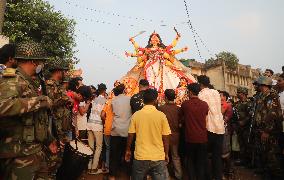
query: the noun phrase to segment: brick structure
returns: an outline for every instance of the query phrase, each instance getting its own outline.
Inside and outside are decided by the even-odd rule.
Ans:
[[[191,68],[193,77],[197,77],[199,75],[206,75],[210,77],[211,83],[217,90],[224,90],[228,92],[231,96],[236,97],[236,90],[238,86],[248,87],[249,91],[249,96],[252,96],[254,93],[254,91],[252,83],[261,73],[260,69],[254,69],[250,67],[252,66],[239,64],[235,70],[231,70],[226,67],[225,63],[221,59],[216,61],[214,64],[207,65],[194,60],[195,59],[189,59],[187,60],[181,60],[182,63],[187,66]]]

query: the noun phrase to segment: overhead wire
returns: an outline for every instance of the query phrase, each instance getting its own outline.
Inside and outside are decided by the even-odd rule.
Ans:
[[[89,40],[94,43],[96,47],[98,47],[102,49],[109,54],[122,62],[128,64],[129,66],[132,65],[129,61],[125,61],[125,59],[121,58],[123,57],[119,55],[114,52],[112,51],[114,50],[111,50],[104,45],[102,44],[93,37],[89,36],[87,33],[83,32],[80,30],[77,31],[82,34],[84,36]]]
[[[191,22],[188,23],[191,23],[191,28],[194,30],[195,34],[199,39],[199,40],[201,43],[205,48],[209,54],[210,56],[214,56],[208,47],[198,33],[196,29],[196,28],[193,27]],[[187,4],[191,5],[189,4],[191,3],[188,3],[184,0],[185,4],[186,4],[188,9],[189,9]],[[190,19],[189,20],[190,22]]]
[[[203,56],[202,58],[198,43],[196,37],[195,29],[193,29],[192,23],[190,17],[188,8],[186,0],[184,0],[184,4],[188,20],[187,23],[188,27],[189,27],[193,34],[194,40],[198,53],[199,56],[201,60],[203,60]]]

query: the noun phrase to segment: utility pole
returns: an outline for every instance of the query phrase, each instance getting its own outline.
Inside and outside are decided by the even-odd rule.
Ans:
[[[4,22],[4,15],[6,6],[7,0],[0,0],[0,34],[1,36]]]

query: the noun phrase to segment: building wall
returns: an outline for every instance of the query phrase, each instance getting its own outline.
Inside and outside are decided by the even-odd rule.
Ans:
[[[222,66],[216,66],[218,67],[211,68],[206,71],[206,74],[210,79],[211,84],[213,85],[215,89],[220,90],[225,90],[224,78],[225,78],[223,73]]]
[[[4,45],[9,43],[9,38],[2,35],[0,35],[0,48]]]
[[[235,100],[236,98],[237,87],[241,86],[244,87],[248,88],[249,92],[249,96],[252,96],[255,92],[252,84],[255,79],[259,76],[260,72],[261,71],[257,69],[253,69],[249,66],[239,64],[237,69],[233,71],[227,70],[224,64],[220,63],[220,64],[214,67],[207,68],[200,66],[191,66],[193,76],[197,77],[198,76],[203,74],[206,75],[210,78],[211,83],[214,87],[215,89],[220,90],[227,91]]]
[[[192,74],[195,78],[200,75],[204,75],[206,73],[200,68],[193,67],[192,69],[191,67],[191,72]]]

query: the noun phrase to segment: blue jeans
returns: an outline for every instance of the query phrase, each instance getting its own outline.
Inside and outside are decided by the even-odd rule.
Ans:
[[[134,160],[133,163],[132,176],[132,180],[143,180],[146,175],[149,174],[152,178],[154,180],[166,180],[167,178],[167,171],[166,162],[163,160],[158,161],[142,160]]]
[[[66,133],[65,131],[66,138],[67,136],[68,141],[72,141],[72,131],[68,131]]]
[[[105,165],[108,169],[109,168],[109,164],[110,154],[110,140],[111,136],[109,135],[104,135],[105,150]]]

